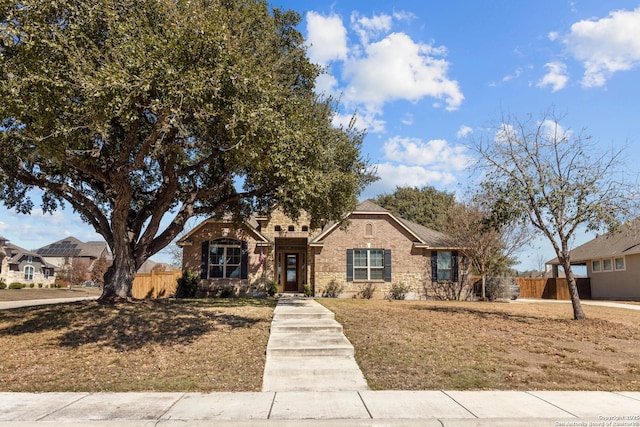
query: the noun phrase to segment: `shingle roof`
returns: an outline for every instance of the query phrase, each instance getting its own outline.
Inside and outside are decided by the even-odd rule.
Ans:
[[[107,243],[99,241],[83,242],[74,237],[70,236],[36,250],[39,255],[51,257],[84,257],[99,258],[105,249]]]
[[[577,247],[570,251],[571,262],[582,262],[594,259],[618,256],[640,254],[640,218],[626,225],[618,232],[613,234],[609,233],[601,235]],[[558,264],[558,259],[556,258],[548,262],[548,264]]]
[[[368,199],[367,201],[358,204],[356,208],[350,215],[367,213],[385,215],[397,222],[415,236],[417,244],[423,247],[432,248],[455,248],[456,246],[452,239],[447,235],[428,228],[405,219],[392,215],[391,212],[383,208]],[[312,240],[312,244],[316,243],[321,244],[325,236],[332,232],[336,227],[338,223],[334,222],[325,226],[322,233]]]

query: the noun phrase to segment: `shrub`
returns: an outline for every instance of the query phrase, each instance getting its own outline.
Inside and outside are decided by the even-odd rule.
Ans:
[[[220,290],[219,297],[222,298],[230,298],[234,296],[235,295],[234,288],[230,286],[225,286]]]
[[[30,283],[29,286],[30,288],[34,288],[35,284],[34,283]]]
[[[0,289],[6,289],[7,286],[5,281],[3,280],[5,279],[0,279]]]
[[[197,273],[188,269],[184,269],[182,275],[177,281],[178,284],[175,295],[176,298],[192,298],[196,296],[197,288],[198,290],[199,277]]]
[[[43,284],[42,283],[38,283],[38,288],[43,288]]]
[[[362,283],[358,285],[358,291],[356,295],[358,298],[365,299],[371,299],[375,291],[375,284],[370,282],[365,282],[367,283]]]
[[[393,300],[405,300],[406,294],[410,291],[411,287],[408,285],[401,282],[394,282],[391,286],[388,292],[385,297],[386,299]]]
[[[305,284],[304,287],[304,295],[307,297],[311,297],[313,293],[312,289],[310,284]]]
[[[323,297],[334,298],[338,298],[341,293],[343,292],[343,288],[344,288],[342,284],[338,283],[336,279],[332,279],[329,283],[324,290],[322,295]]]
[[[16,282],[12,282],[14,283],[9,284],[9,289],[20,289],[25,288],[26,285],[22,283]]]
[[[278,292],[278,284],[274,281],[268,285],[267,290],[268,295],[272,297]]]

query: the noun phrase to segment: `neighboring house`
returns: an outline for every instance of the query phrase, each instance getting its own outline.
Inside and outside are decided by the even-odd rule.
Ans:
[[[39,283],[46,287],[51,286],[55,280],[54,266],[46,261],[43,257],[34,252],[29,251],[9,243],[8,239],[0,236],[0,278],[8,285],[14,282],[37,286]]]
[[[573,249],[570,253],[571,264],[586,266],[588,276],[590,280],[592,299],[640,300],[640,218],[626,225],[617,233],[607,233]],[[559,263],[557,258],[546,263],[554,266],[554,272],[557,272]]]
[[[36,253],[41,256],[49,263],[54,265],[58,271],[71,268],[78,263],[83,264],[83,269],[87,275],[84,280],[91,281],[91,273],[96,262],[100,257],[104,257],[107,261],[111,262],[111,255],[105,241],[98,241],[82,242],[74,237],[68,237],[36,250]]]
[[[461,271],[466,264],[449,238],[445,235],[398,217],[367,200],[346,216],[347,226],[342,228],[339,223],[331,223],[320,229],[310,229],[308,216],[303,214],[298,222],[294,222],[277,210],[269,216],[256,216],[241,224],[215,219],[205,220],[183,237],[177,244],[183,248],[183,267],[200,272],[201,288],[215,290],[226,287],[233,287],[237,293],[257,292],[270,282],[277,282],[279,292],[303,292],[307,284],[315,295],[320,295],[330,282],[335,281],[345,287],[345,296],[354,295],[360,284],[373,283],[379,291],[385,291],[394,283],[402,283],[411,286],[414,297],[423,294],[425,285],[432,281],[460,281],[463,277]]]

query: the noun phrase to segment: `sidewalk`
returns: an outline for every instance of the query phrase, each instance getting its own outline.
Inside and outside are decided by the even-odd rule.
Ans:
[[[0,426],[90,425],[95,426],[196,426],[202,425],[239,426],[435,426],[542,426],[549,427],[572,426],[640,426],[640,392],[611,393],[607,392],[565,392],[547,391],[531,392],[509,391],[351,391],[347,392],[274,392],[201,394],[197,393],[47,393],[39,394],[17,393],[0,393]]]
[[[335,321],[333,313],[311,299],[282,298],[274,312],[262,392],[210,393],[0,393],[0,426],[32,426],[63,425],[90,426],[210,426],[363,426],[490,427],[526,427],[613,426],[640,427],[640,392],[490,391],[370,391],[353,357],[353,348],[342,332],[342,327]]]

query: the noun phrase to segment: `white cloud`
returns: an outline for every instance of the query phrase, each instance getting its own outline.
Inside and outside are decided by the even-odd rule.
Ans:
[[[380,133],[384,131],[386,122],[378,118],[377,112],[366,111],[355,113],[355,129],[364,130],[371,133]],[[353,118],[353,114],[337,114],[333,117],[332,124],[337,127],[340,126],[347,127]]]
[[[459,139],[465,138],[472,133],[473,133],[473,129],[470,127],[465,125],[461,125],[455,136]]]
[[[554,41],[558,39],[559,35],[559,33],[557,32],[550,32],[548,35],[549,40]]]
[[[583,87],[596,87],[605,85],[607,80],[616,72],[629,70],[636,67],[640,64],[640,37],[638,37],[638,28],[640,28],[640,7],[632,11],[619,10],[610,12],[609,16],[596,20],[583,20],[573,24],[570,33],[564,38],[564,42],[570,52],[575,58],[583,63],[585,70],[582,81]]]
[[[395,12],[391,15],[381,14],[366,17],[354,12],[350,18],[350,35],[347,31],[340,16],[333,14],[325,16],[313,11],[307,14],[307,39],[309,43],[308,53],[311,60],[325,67],[327,72],[318,79],[316,86],[317,92],[335,96],[340,99],[347,114],[356,110],[370,132],[384,132],[384,121],[379,119],[385,105],[390,102],[402,100],[417,102],[425,98],[435,98],[433,105],[437,108],[443,107],[449,110],[457,110],[465,98],[457,82],[448,76],[450,63],[445,59],[446,48],[416,41],[403,32],[391,32],[394,23],[413,19],[415,15],[405,12]],[[337,122],[344,122],[343,117],[336,117]]]
[[[384,34],[390,31],[392,27],[392,17],[386,14],[376,15],[370,18],[359,15],[356,11],[351,16],[351,23],[354,30],[359,36],[361,43],[365,45],[369,44],[369,40],[371,37],[375,37],[381,34]]]
[[[417,43],[404,33],[392,33],[382,40],[365,47],[363,57],[351,59],[345,63],[344,78],[349,82],[345,94],[348,100],[360,103],[368,103],[379,106],[387,102],[402,99],[415,102],[427,96],[446,101],[446,110],[457,110],[464,98],[457,81],[447,78],[449,64],[446,60],[437,57],[444,53],[445,49],[422,43]]]
[[[433,170],[420,166],[399,165],[386,162],[377,165],[377,173],[380,179],[368,187],[365,192],[365,196],[373,197],[380,194],[393,192],[396,187],[423,187],[429,185],[435,185],[444,186],[452,184],[457,181],[455,175],[448,171],[441,171]]]
[[[516,79],[521,76],[523,71],[522,68],[517,68],[514,72],[513,74],[509,74],[505,76],[502,78],[502,82],[508,82],[508,81]]]
[[[426,142],[416,138],[407,138],[395,137],[390,139],[384,144],[383,149],[386,159],[402,163],[413,165],[429,166],[433,169],[440,170],[450,170],[459,171],[464,169],[471,163],[472,158],[467,152],[467,148],[461,145],[455,146],[451,146],[447,141],[439,139]]]
[[[567,74],[567,68],[565,64],[561,62],[556,61],[545,64],[545,66],[548,70],[548,72],[537,84],[538,87],[543,87],[552,86],[552,92],[556,92],[564,88],[568,82],[569,78]]]
[[[409,126],[413,124],[414,122],[414,118],[413,114],[407,113],[403,118],[401,121],[401,123],[407,126]]]
[[[347,44],[347,32],[340,16],[333,14],[329,16],[324,16],[312,11],[307,13],[306,17],[307,21],[307,27],[308,55],[312,62],[323,66],[334,60],[344,60],[347,56],[348,51]]]

